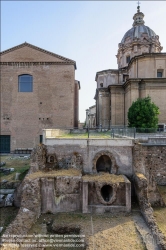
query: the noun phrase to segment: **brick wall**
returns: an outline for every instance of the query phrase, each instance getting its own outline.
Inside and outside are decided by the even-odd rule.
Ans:
[[[11,135],[11,152],[16,148],[33,148],[39,141],[39,135],[42,135],[42,129],[46,128],[67,127],[74,128],[75,96],[75,65],[58,57],[54,57],[43,52],[26,46],[1,55],[1,91],[2,95],[1,102],[1,129],[2,135]],[[18,76],[22,74],[29,74],[33,76],[33,92],[18,92]]]

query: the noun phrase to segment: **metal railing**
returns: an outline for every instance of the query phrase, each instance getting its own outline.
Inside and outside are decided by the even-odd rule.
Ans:
[[[152,128],[134,128],[118,126],[113,127],[109,128],[104,128],[100,127],[96,128],[86,128],[82,129],[68,128],[52,129],[48,131],[48,137],[46,131],[46,138],[83,138],[81,139],[94,138],[106,139],[117,138],[137,138],[153,136],[166,136],[166,131],[165,133],[162,129]]]

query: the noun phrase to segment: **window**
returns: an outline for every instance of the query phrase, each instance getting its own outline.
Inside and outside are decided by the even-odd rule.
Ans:
[[[40,135],[39,138],[40,143],[43,143],[43,135]],[[39,119],[40,119],[40,118],[39,117]]]
[[[103,87],[103,83],[100,83],[100,87]]]
[[[127,56],[126,59],[126,63],[129,63],[130,61],[130,56]]]
[[[21,92],[32,92],[33,90],[33,77],[31,75],[25,74],[24,75],[20,75],[18,78],[18,91]]]
[[[157,70],[157,77],[160,78],[163,76],[163,71],[161,70]]]

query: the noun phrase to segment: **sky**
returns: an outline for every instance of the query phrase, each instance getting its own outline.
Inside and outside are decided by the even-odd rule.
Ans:
[[[79,94],[79,120],[84,123],[86,114],[85,110],[96,104],[94,99],[96,88],[95,76],[96,72],[108,69],[117,69],[117,62],[116,57],[118,46],[126,32],[132,27],[133,21],[133,16],[137,11],[137,1],[5,1],[1,0],[1,51],[11,48],[25,42],[25,41],[41,48],[76,61],[77,69],[75,73],[75,79],[80,81],[81,87]],[[166,1],[141,1],[140,9],[144,14],[145,25],[150,27],[158,36],[164,51],[161,52],[166,52],[166,34],[165,30],[166,24],[166,20],[165,16],[166,10]]]

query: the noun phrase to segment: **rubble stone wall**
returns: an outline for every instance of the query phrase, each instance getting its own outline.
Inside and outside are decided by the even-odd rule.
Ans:
[[[161,199],[160,195],[158,191],[157,184],[160,185],[166,185],[166,146],[162,145],[161,146],[153,145],[145,145],[137,143],[136,143],[134,147],[133,148],[133,162],[134,172],[138,172],[143,174],[147,179],[148,187],[148,194],[149,200],[152,205],[161,205]]]
[[[155,240],[160,250],[162,250],[166,249],[166,239],[162,233],[159,229],[156,221],[153,215],[153,210],[150,203],[149,204],[148,193],[148,182],[146,177],[141,173],[136,173],[134,177],[134,180],[135,188],[139,204],[142,214],[147,224],[150,229]]]

